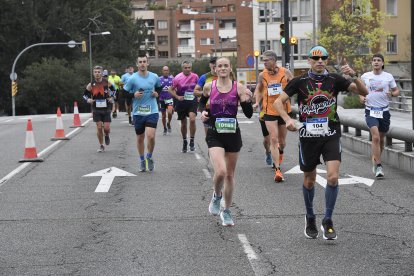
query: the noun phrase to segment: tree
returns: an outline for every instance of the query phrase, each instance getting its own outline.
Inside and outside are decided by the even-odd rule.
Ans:
[[[325,47],[331,55],[330,59],[336,61],[336,65],[340,65],[345,57],[347,62],[360,72],[365,71],[370,67],[371,54],[382,50],[380,42],[387,34],[382,28],[385,15],[381,12],[374,8],[370,0],[344,0],[342,5],[337,9],[331,12],[329,25],[323,26],[320,34],[319,43]]]

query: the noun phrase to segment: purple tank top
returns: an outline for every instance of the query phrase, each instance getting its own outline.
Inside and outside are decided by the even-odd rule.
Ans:
[[[217,88],[216,82],[218,81],[214,80],[212,84],[210,95],[210,116],[217,118],[235,118],[237,114],[238,108],[238,99],[237,86],[237,82],[233,82],[231,90],[227,93],[220,93]]]

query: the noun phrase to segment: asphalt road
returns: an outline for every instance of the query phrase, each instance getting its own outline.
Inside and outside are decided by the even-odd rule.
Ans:
[[[54,115],[33,117],[34,132],[38,153],[50,146],[50,150],[42,155],[46,160],[41,163],[31,163],[0,185],[0,274],[7,275],[412,275],[414,270],[414,204],[413,177],[391,167],[385,167],[386,178],[373,181],[369,157],[344,150],[340,179],[348,179],[358,175],[362,183],[341,185],[333,219],[338,235],[337,241],[309,240],[304,237],[304,207],[302,193],[302,175],[294,170],[297,163],[297,133],[288,133],[288,144],[282,169],[285,173],[285,183],[274,183],[272,169],[265,165],[260,127],[256,118],[249,120],[240,116],[243,145],[236,172],[236,189],[232,209],[236,226],[228,228],[222,227],[219,218],[211,216],[207,211],[212,192],[212,170],[208,158],[201,122],[197,121],[196,153],[181,153],[181,141],[178,122],[174,118],[172,135],[163,136],[161,127],[157,129],[154,172],[139,173],[134,130],[127,123],[126,117],[122,112],[112,125],[111,144],[105,153],[96,153],[98,146],[94,126],[91,122],[71,135],[71,139],[51,146],[55,127]],[[26,120],[19,118],[1,117],[0,124],[1,159],[0,180],[21,165],[17,161],[23,157]],[[83,176],[111,167],[126,171],[136,176],[115,177],[108,192],[95,192],[101,178]],[[324,213],[324,188],[317,184],[315,203],[318,225]],[[70,134],[71,115],[64,115],[65,132]],[[89,118],[89,114],[82,114],[82,123]]]

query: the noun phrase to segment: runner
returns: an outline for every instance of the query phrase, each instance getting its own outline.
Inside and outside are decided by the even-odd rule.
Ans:
[[[113,84],[115,89],[114,98],[114,103],[112,111],[112,116],[114,119],[117,118],[117,114],[119,111],[119,103],[118,105],[120,94],[120,87],[122,83],[121,82],[121,78],[116,74],[116,70],[112,69],[110,75],[107,80]]]
[[[217,60],[217,66],[216,71],[218,75],[218,79],[206,84],[203,89],[203,93],[210,101],[210,110],[204,110],[201,114],[201,118],[203,122],[208,122],[210,126],[207,133],[206,140],[209,150],[210,159],[214,169],[214,192],[209,207],[209,212],[214,215],[220,214],[223,226],[233,226],[234,224],[230,210],[234,188],[235,188],[234,177],[237,160],[242,144],[241,134],[236,117],[238,108],[239,101],[246,117],[251,118],[253,111],[251,103],[251,95],[243,85],[235,81],[230,78],[231,66],[229,59],[222,57]],[[224,195],[224,210],[220,210],[220,203]]]
[[[286,135],[287,133],[285,121],[280,116],[273,106],[274,101],[280,96],[287,84],[293,77],[292,73],[286,68],[277,66],[277,56],[275,52],[268,50],[263,53],[263,60],[265,68],[259,75],[258,84],[255,90],[256,102],[259,103],[262,101],[264,114],[263,119],[270,136],[270,148],[273,162],[275,168],[274,181],[279,182],[284,180],[280,167],[283,160],[283,153],[286,142]],[[291,106],[286,106],[291,103],[288,100],[285,105],[285,112]]]
[[[98,141],[100,145],[98,152],[105,152],[104,140],[105,138],[105,145],[110,145],[110,139],[109,135],[110,133],[111,113],[113,101],[113,93],[110,89],[111,84],[107,80],[103,79],[103,68],[100,66],[95,66],[93,69],[94,80],[87,85],[83,97],[86,102],[92,105],[93,120],[96,124]]]
[[[159,79],[157,75],[147,70],[148,66],[148,59],[146,55],[140,55],[137,59],[138,72],[132,76],[124,86],[124,90],[129,92],[130,97],[133,97],[133,111],[134,123],[137,140],[137,147],[140,158],[140,172],[149,171],[153,171],[154,169],[153,153],[155,145],[155,137],[156,129],[159,117],[157,98],[162,89]],[[147,139],[147,154],[145,157],[145,136]]]
[[[173,99],[171,95],[168,91],[169,87],[172,86],[173,75],[170,75],[169,68],[168,66],[164,66],[162,69],[162,74],[164,75],[160,77],[160,81],[161,85],[163,88],[159,98],[160,108],[161,113],[162,115],[162,119],[163,129],[164,127],[163,135],[165,135],[168,133],[166,132],[171,133],[171,123],[173,112]],[[168,123],[167,120],[167,114],[168,116]]]
[[[187,138],[187,117],[189,117],[190,145],[190,151],[195,151],[194,139],[196,131],[196,124],[195,120],[197,115],[197,98],[194,94],[194,89],[199,79],[197,74],[191,72],[192,67],[192,63],[189,61],[182,61],[182,72],[177,75],[173,80],[173,84],[170,88],[169,91],[176,100],[175,106],[175,110],[178,114],[178,118],[181,122],[181,132],[183,139],[183,145],[182,152],[185,153],[187,152],[188,143]]]
[[[129,95],[128,97],[128,91],[127,94],[124,94],[125,102],[125,108],[128,116],[128,120],[130,125],[133,125],[132,120],[131,114],[132,104],[132,99]],[[124,85],[128,82],[129,78],[131,78],[134,73],[134,67],[131,65],[129,65],[126,69],[127,72],[126,73],[122,75],[121,80],[122,85]]]
[[[194,90],[194,94],[198,97],[200,97],[199,105],[199,109],[200,111],[205,109],[207,105],[207,109],[208,109],[207,100],[204,96],[203,93],[203,88],[206,83],[209,83],[217,79],[217,74],[215,70],[217,57],[212,56],[214,57],[211,57],[209,63],[210,71],[207,73],[202,75],[199,80]],[[205,134],[207,134],[207,129],[208,131],[209,125],[208,124],[204,124]]]
[[[384,147],[385,135],[389,130],[391,116],[388,108],[389,97],[395,97],[399,95],[399,90],[393,76],[389,73],[383,71],[384,67],[384,58],[382,54],[374,54],[372,60],[373,71],[364,73],[361,77],[370,93],[365,97],[360,96],[365,104],[365,115],[367,126],[369,127],[372,138],[371,146],[372,154],[373,172],[376,177],[384,177],[383,168],[381,162],[381,155]]]
[[[325,215],[321,225],[324,239],[331,240],[338,239],[333,226],[332,216],[338,193],[338,179],[341,160],[341,146],[340,141],[341,131],[339,119],[337,112],[337,96],[340,91],[351,91],[364,96],[368,93],[363,81],[357,77],[355,71],[347,64],[341,67],[342,71],[348,78],[352,77],[352,82],[338,74],[328,72],[326,68],[328,61],[328,52],[323,46],[315,46],[310,50],[308,62],[312,68],[306,73],[290,81],[285,90],[273,104],[285,122],[288,130],[293,131],[297,130],[295,122],[286,112],[282,104],[297,93],[299,109],[299,121],[304,125],[299,128],[299,158],[300,168],[304,173],[303,194],[306,210],[305,219],[306,223],[304,233],[307,238],[318,238],[318,233],[313,206],[313,200],[315,192],[316,168],[320,161],[321,154],[326,164],[327,176],[327,183],[325,191]]]

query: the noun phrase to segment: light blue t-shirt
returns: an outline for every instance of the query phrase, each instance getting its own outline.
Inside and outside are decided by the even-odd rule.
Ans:
[[[158,75],[151,72],[147,72],[147,76],[143,77],[137,72],[133,74],[133,75],[124,86],[124,90],[125,90],[132,94],[138,91],[143,91],[143,96],[140,98],[133,98],[133,115],[147,116],[151,114],[158,113],[158,106],[156,97],[152,97],[152,92],[157,88],[161,87]]]
[[[125,85],[128,81],[133,75],[133,72],[132,74],[128,73],[126,73],[122,75],[121,78],[121,82]]]

